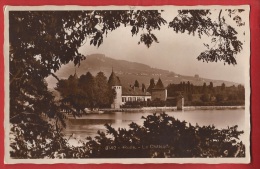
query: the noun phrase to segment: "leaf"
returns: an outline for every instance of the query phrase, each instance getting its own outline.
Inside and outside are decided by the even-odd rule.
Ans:
[[[212,38],[211,42],[216,42],[216,38]]]
[[[132,37],[135,33],[136,35],[136,27],[134,25],[131,30],[132,34]]]

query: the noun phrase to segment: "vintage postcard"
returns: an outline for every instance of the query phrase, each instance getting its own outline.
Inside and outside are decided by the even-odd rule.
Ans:
[[[5,6],[5,38],[4,42],[5,72],[5,164],[28,163],[48,164],[57,163],[77,163],[81,164],[100,163],[206,163],[210,164],[231,163],[250,163],[250,26],[249,21],[250,7],[246,5],[236,6],[99,6],[94,7],[86,6]]]

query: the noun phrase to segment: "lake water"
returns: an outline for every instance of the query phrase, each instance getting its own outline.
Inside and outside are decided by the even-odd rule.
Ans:
[[[106,130],[104,126],[105,123],[112,124],[112,127],[116,128],[129,128],[128,124],[129,125],[132,121],[142,126],[144,119],[140,119],[143,115],[145,117],[152,114],[155,112],[108,112],[110,113],[94,114],[89,114],[79,119],[68,119],[67,123],[67,127],[64,132],[67,137],[73,134],[73,138],[76,138],[70,140],[71,144],[76,144],[77,140],[82,140],[88,136],[92,137],[97,135],[98,130],[102,131]],[[196,122],[199,126],[208,125],[215,125],[219,129],[226,128],[230,126],[238,125],[238,130],[244,130],[245,122],[245,109],[227,109],[225,110],[197,110],[181,111],[165,112],[170,116],[172,116],[182,121],[184,120],[192,125],[196,125]],[[244,140],[242,135],[241,140]]]

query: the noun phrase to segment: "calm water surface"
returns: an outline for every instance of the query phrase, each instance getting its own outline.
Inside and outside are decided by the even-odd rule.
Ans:
[[[97,135],[98,130],[102,131],[106,130],[104,126],[105,123],[112,124],[112,127],[116,128],[129,128],[129,125],[132,121],[142,126],[144,119],[141,119],[142,116],[146,117],[147,116],[153,114],[153,112],[108,112],[110,113],[96,114],[89,114],[85,116],[80,119],[68,119],[67,123],[67,127],[65,130],[65,134],[67,137],[73,134],[73,138],[77,140],[83,139],[89,136],[93,137]],[[195,110],[183,111],[165,112],[170,116],[172,116],[182,121],[184,120],[192,125],[196,125],[196,122],[199,126],[208,125],[215,125],[218,129],[224,128],[228,128],[226,127],[231,126],[238,125],[238,130],[244,130],[245,120],[245,109],[234,109],[230,110],[228,109],[226,110]]]

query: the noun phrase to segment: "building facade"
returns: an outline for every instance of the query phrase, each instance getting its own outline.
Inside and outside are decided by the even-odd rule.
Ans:
[[[150,93],[145,91],[144,89],[144,91],[141,89],[137,87],[123,87],[122,94],[122,105],[123,105],[127,102],[146,101],[151,101],[151,95]]]
[[[155,86],[153,86],[155,87],[151,89],[151,97],[152,95],[151,99],[153,100],[157,100],[155,99],[165,101],[167,100],[167,90],[164,86],[160,78],[159,79]]]
[[[108,83],[115,92],[115,95],[113,103],[111,104],[111,108],[116,109],[118,109],[127,102],[144,101],[150,101],[158,99],[161,100],[166,101],[167,99],[167,90],[164,86],[160,78],[159,79],[156,85],[152,88],[151,92],[148,92],[137,87],[128,87],[122,86],[120,81],[119,76],[118,78],[112,69],[112,72],[109,78]]]

